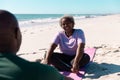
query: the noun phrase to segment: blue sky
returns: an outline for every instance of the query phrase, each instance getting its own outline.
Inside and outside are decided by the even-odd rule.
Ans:
[[[88,14],[105,13],[120,13],[120,0],[0,0],[0,9],[4,9],[10,11],[14,13],[23,13],[28,14],[26,13],[42,14],[48,14],[50,13],[59,14],[63,13],[61,14]]]

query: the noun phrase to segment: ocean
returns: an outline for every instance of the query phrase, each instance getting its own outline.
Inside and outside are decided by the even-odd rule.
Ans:
[[[21,28],[22,27],[31,26],[41,24],[43,25],[47,23],[51,23],[59,21],[60,17],[64,16],[64,14],[15,14],[16,17],[19,22]],[[103,16],[103,14],[68,14],[71,15],[75,18],[73,19],[78,19],[91,18],[99,16]]]

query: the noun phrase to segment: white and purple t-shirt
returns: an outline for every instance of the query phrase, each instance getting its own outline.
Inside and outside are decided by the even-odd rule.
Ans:
[[[76,49],[77,51],[78,44],[83,43],[85,43],[85,39],[84,32],[80,29],[75,29],[73,33],[70,37],[67,37],[64,31],[59,32],[56,36],[53,42],[54,43],[57,45],[59,45],[60,49],[61,52],[68,55],[75,55],[76,53]]]

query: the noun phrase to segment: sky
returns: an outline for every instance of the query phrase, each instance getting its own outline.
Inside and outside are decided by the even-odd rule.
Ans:
[[[120,0],[0,0],[0,9],[2,9],[10,11],[13,13],[18,14],[98,14],[115,13],[120,13]]]

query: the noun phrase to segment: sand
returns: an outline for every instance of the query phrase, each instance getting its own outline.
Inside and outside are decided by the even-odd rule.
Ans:
[[[80,28],[83,30],[84,30],[86,38],[86,47],[95,47],[96,49],[96,54],[94,58],[93,63],[89,63],[91,64],[87,67],[85,77],[84,76],[83,80],[120,80],[120,36],[119,38],[120,32],[120,14],[116,14],[112,15],[108,15],[91,18],[80,19],[76,19],[75,22],[75,28]],[[18,53],[16,54],[23,58],[30,61],[34,61],[37,59],[42,59],[44,55],[48,49],[50,45],[54,35],[59,31],[61,30],[60,25],[59,27],[59,22],[53,22],[53,23],[37,25],[35,25],[32,27],[22,27],[20,28],[22,33],[22,44],[20,49]],[[55,50],[58,51],[59,47]]]

